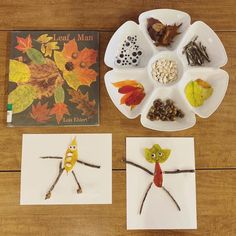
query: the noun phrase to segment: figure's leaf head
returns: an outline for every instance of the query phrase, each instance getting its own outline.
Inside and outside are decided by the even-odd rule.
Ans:
[[[76,137],[74,137],[70,144],[68,148],[71,152],[72,150],[72,152],[77,150],[77,142]]]
[[[157,163],[155,162],[161,163],[165,162],[168,158],[170,156],[171,150],[169,149],[162,149],[159,144],[154,144],[151,149],[145,148],[145,157],[148,162],[153,163]]]

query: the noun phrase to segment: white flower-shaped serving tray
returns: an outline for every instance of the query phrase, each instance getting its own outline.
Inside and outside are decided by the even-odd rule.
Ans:
[[[195,114],[203,118],[209,117],[218,107],[223,99],[227,89],[229,77],[226,71],[219,69],[227,63],[227,56],[223,44],[213,30],[207,25],[200,21],[190,24],[191,19],[187,13],[170,9],[157,9],[142,13],[139,17],[139,25],[132,21],[125,22],[113,35],[107,47],[105,54],[105,64],[113,69],[105,74],[105,84],[110,97],[117,108],[128,118],[133,119],[141,114],[141,122],[143,126],[154,130],[167,131],[175,131],[187,129],[195,125],[196,121]],[[183,23],[179,29],[180,34],[175,37],[173,43],[167,47],[156,47],[153,43],[147,31],[147,19],[151,17],[159,20],[164,24],[172,25]],[[172,99],[177,107],[181,109],[185,114],[184,118],[173,121],[151,121],[147,118],[147,114],[153,102],[157,97],[163,100]],[[112,84],[123,80],[135,80],[143,85],[145,93],[146,94],[142,102],[133,109],[124,104],[120,104],[120,100],[123,95],[119,93],[117,88]],[[159,58],[164,58],[175,59],[178,69],[178,80],[174,83],[170,85],[163,85],[154,80],[151,75],[151,65]],[[214,91],[211,97],[206,100],[203,105],[197,108],[191,106],[185,96],[184,89],[187,83],[192,80],[196,80],[197,78],[201,78],[210,84]],[[143,53],[137,66],[129,67],[125,67],[117,66],[115,62],[117,54],[118,54],[122,44],[127,37],[137,35],[137,45],[139,45]],[[189,66],[186,57],[182,53],[183,47],[197,35],[199,41],[206,47],[211,62],[205,64],[201,66]]]

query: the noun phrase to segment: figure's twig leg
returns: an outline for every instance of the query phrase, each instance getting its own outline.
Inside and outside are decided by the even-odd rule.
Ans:
[[[56,179],[47,193],[45,197],[45,200],[50,198],[51,197],[51,193],[54,188],[58,182],[64,170],[64,168],[62,168],[62,162],[60,162],[59,167],[59,171],[58,175]]]
[[[140,169],[141,169],[151,175],[153,175],[153,173],[147,169],[133,162],[126,160],[123,161],[126,163],[132,165]]]
[[[180,207],[174,198],[167,189],[163,186],[162,185],[162,189],[168,194],[175,204],[179,211],[181,211],[181,208]]]
[[[82,189],[75,174],[73,170],[72,169],[72,173],[76,182],[78,186],[77,193],[79,193],[77,194],[82,193]]]
[[[153,183],[154,182],[151,182],[148,187],[145,194],[140,207],[139,214],[141,215],[144,203],[148,194],[149,190],[150,190]]]

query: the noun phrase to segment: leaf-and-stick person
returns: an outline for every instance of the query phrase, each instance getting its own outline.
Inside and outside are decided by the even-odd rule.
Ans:
[[[71,142],[66,151],[64,158],[60,156],[44,156],[39,158],[46,159],[57,159],[61,160],[59,164],[59,171],[57,176],[50,188],[48,192],[46,193],[45,200],[50,198],[53,190],[57,184],[63,173],[65,170],[68,174],[69,173],[71,172],[77,185],[77,194],[82,193],[82,188],[74,171],[74,169],[77,163],[79,163],[89,167],[96,168],[100,168],[100,166],[92,164],[79,160],[78,155],[78,150],[76,138],[75,136],[74,138]]]
[[[179,169],[171,171],[162,171],[161,166],[160,164],[163,163],[169,158],[171,151],[170,149],[162,149],[159,144],[155,144],[149,149],[150,148],[145,148],[145,159],[150,163],[155,163],[155,166],[154,173],[146,168],[128,160],[125,160],[126,163],[136,167],[140,169],[153,176],[153,181],[149,184],[145,193],[139,209],[139,214],[143,213],[142,212],[143,207],[148,194],[153,184],[158,188],[160,188],[164,190],[169,197],[174,203],[178,210],[181,211],[181,209],[179,205],[175,199],[170,192],[164,185],[163,187],[163,174],[171,174],[188,173],[192,173],[196,170],[191,169],[185,170],[179,170]]]

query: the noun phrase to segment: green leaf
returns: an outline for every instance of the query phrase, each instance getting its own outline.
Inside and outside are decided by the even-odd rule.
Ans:
[[[60,86],[55,90],[54,94],[54,98],[56,103],[64,103],[65,96],[64,89],[63,90],[62,86]]]
[[[42,53],[36,49],[32,48],[31,48],[27,50],[26,53],[29,58],[30,59],[36,64],[45,64],[46,62],[46,61]]]
[[[65,70],[66,58],[65,58],[63,53],[62,52],[54,51],[54,60],[56,64],[58,69],[62,71],[63,71]]]
[[[30,71],[29,67],[25,64],[21,62],[14,60],[10,60],[9,71],[9,81],[17,83],[21,83],[28,82],[30,78]]]
[[[21,85],[19,86],[9,94],[8,99],[8,104],[12,104],[13,108],[13,113],[19,113],[27,109],[33,102],[36,97],[36,92],[33,86],[29,85]]]
[[[72,71],[67,71],[63,73],[63,76],[66,81],[68,85],[69,86],[75,90],[77,91],[77,90],[80,85],[80,83],[78,79],[76,74]]]

